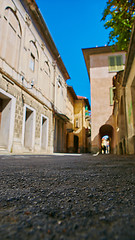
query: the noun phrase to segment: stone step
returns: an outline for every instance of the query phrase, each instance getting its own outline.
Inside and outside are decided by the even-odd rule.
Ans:
[[[0,143],[0,149],[6,149],[6,146],[5,145],[1,145]]]
[[[7,148],[5,147],[7,146],[1,145],[0,146],[0,154],[7,154],[8,152]]]

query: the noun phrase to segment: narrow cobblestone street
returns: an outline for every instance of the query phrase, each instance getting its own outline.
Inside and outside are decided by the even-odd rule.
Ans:
[[[108,240],[112,239],[121,240],[135,240],[135,156],[126,156],[104,155],[93,156],[88,154],[84,155],[60,155],[36,155],[32,156],[24,155],[19,156],[7,155],[1,155],[0,159],[0,240],[10,239],[17,240],[73,240]]]

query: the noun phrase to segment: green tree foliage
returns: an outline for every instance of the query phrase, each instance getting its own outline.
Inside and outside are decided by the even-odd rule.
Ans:
[[[104,25],[106,29],[111,28],[111,30],[109,34],[109,40],[108,44],[118,45],[117,46],[119,50],[127,50],[130,38],[132,28],[134,20],[135,20],[135,0],[108,0],[106,6],[105,10],[104,10],[102,19],[100,20],[106,21]]]

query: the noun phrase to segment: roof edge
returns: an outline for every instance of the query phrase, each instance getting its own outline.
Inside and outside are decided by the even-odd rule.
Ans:
[[[118,52],[126,52],[123,50],[119,50],[117,46],[116,45],[114,46],[103,46],[99,47],[87,48],[82,48],[82,50],[86,66],[88,74],[89,79],[90,81],[90,67],[89,60],[90,62],[89,56],[92,55],[100,54],[105,53],[109,53],[113,52],[111,53],[115,52],[113,53]]]
[[[29,13],[31,16],[33,20],[33,22],[38,28],[39,32],[45,41],[48,47],[54,58],[54,61],[56,61],[65,79],[66,80],[70,79],[70,77],[64,64],[62,60],[55,44],[47,26],[38,6],[35,0],[21,0],[21,3],[24,3],[24,6],[28,9]]]

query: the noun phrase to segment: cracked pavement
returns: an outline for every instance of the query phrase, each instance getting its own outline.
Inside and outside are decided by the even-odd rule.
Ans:
[[[135,240],[135,156],[99,155],[95,157],[89,154],[76,155],[64,154],[58,154],[56,155],[0,155],[0,238],[3,240],[9,239],[18,240],[54,240],[88,240]]]

